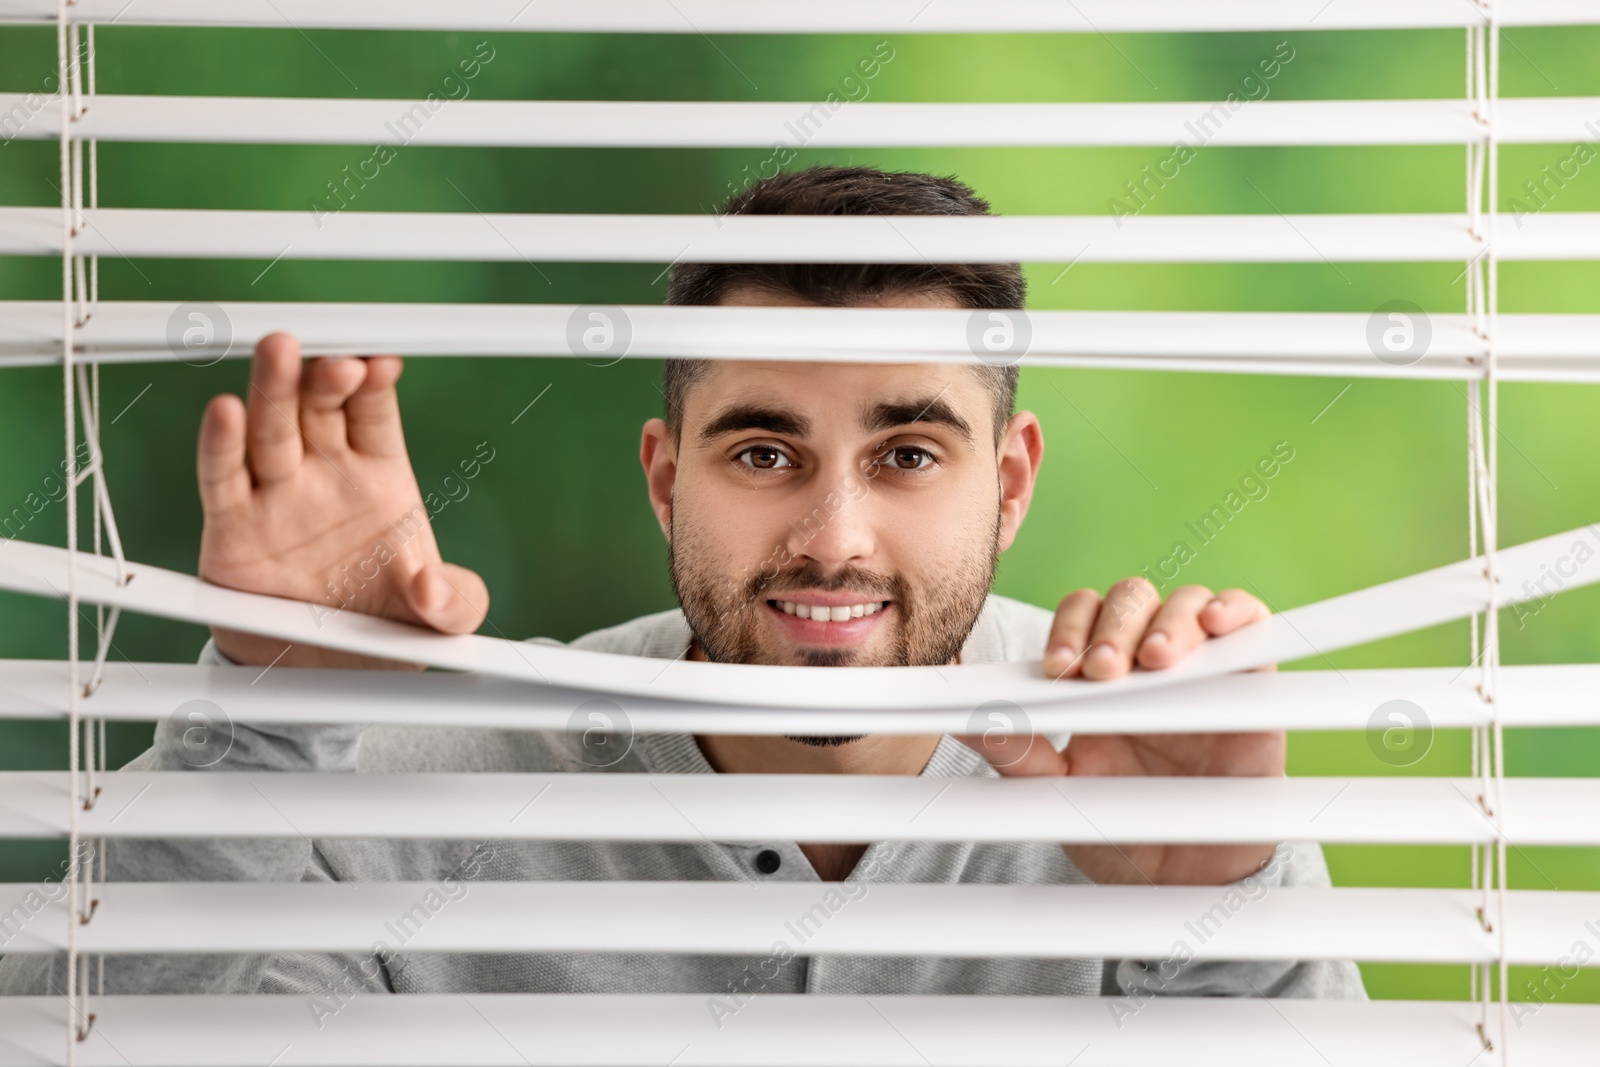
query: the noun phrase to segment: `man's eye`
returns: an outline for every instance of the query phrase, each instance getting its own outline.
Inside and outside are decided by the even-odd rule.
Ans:
[[[936,461],[930,450],[917,446],[900,446],[887,450],[880,458],[880,462],[897,470],[910,471],[923,471],[929,469]]]
[[[752,446],[740,452],[734,457],[736,461],[749,456],[748,464],[752,467],[763,470],[773,470],[784,469],[790,462],[787,457],[777,448],[770,446]]]

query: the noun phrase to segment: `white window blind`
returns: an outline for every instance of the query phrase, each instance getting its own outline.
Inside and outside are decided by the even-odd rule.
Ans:
[[[67,549],[10,541],[0,548],[0,587],[69,602],[66,661],[0,660],[0,715],[69,721],[68,772],[0,774],[0,837],[58,839],[287,837],[519,837],[550,840],[683,840],[686,814],[701,834],[822,841],[1252,842],[1262,840],[1472,845],[1473,889],[1291,889],[1269,896],[1205,944],[1208,959],[1346,958],[1473,964],[1477,1003],[1158,1000],[1126,1031],[1092,998],[762,996],[719,1042],[694,1043],[705,1012],[700,996],[496,995],[360,998],[327,1034],[281,997],[97,996],[87,964],[95,954],[350,950],[365,946],[358,932],[416,899],[419,885],[391,884],[102,884],[91,864],[8,951],[67,954],[67,997],[0,999],[0,1066],[246,1067],[315,1065],[785,1063],[927,1064],[919,1048],[960,1064],[1054,1064],[1087,1044],[1085,1064],[1439,1064],[1567,1064],[1591,1059],[1600,1007],[1552,1005],[1510,1027],[1506,967],[1562,963],[1600,910],[1600,894],[1508,890],[1508,845],[1600,845],[1600,780],[1505,777],[1504,727],[1600,725],[1600,665],[1499,666],[1498,612],[1554,567],[1568,589],[1600,580],[1600,525],[1509,546],[1497,543],[1496,384],[1600,381],[1600,315],[1498,315],[1498,261],[1600,259],[1600,214],[1540,214],[1514,229],[1496,223],[1497,145],[1585,139],[1600,98],[1498,99],[1500,27],[1600,23],[1594,0],[1146,0],[734,4],[700,0],[390,0],[0,0],[0,22],[54,21],[63,92],[37,106],[27,94],[0,94],[0,115],[24,115],[6,134],[60,142],[62,208],[0,207],[0,254],[60,258],[63,300],[0,303],[0,367],[60,363],[71,484],[92,483],[96,551],[77,546],[77,493],[67,494]],[[1197,650],[1177,667],[1100,685],[1045,681],[1035,663],[837,670],[648,661],[474,636],[442,638],[348,612],[316,624],[300,604],[233,591],[124,558],[98,442],[98,363],[169,360],[168,304],[99,301],[95,257],[670,261],[688,247],[705,260],[763,262],[1184,262],[1445,261],[1465,264],[1467,307],[1435,318],[1428,353],[1400,365],[1374,360],[1364,314],[1034,311],[1024,365],[1457,379],[1468,383],[1469,547],[1462,562],[1291,610]],[[94,28],[107,24],[651,33],[1096,32],[1461,28],[1467,37],[1465,100],[1254,102],[1212,142],[1241,145],[1465,144],[1464,210],[1450,214],[822,219],[342,212],[316,226],[301,213],[100,209],[94,180],[97,141],[363,143],[408,102],[107,96],[94,93]],[[930,780],[887,776],[105,774],[104,722],[149,719],[194,696],[228,705],[242,722],[394,722],[565,730],[576,698],[612,700],[640,730],[746,733],[953,732],[999,693],[1043,732],[1367,729],[1375,697],[1425,702],[1438,725],[1473,729],[1470,778]],[[1161,955],[1215,891],[1192,887],[889,885],[827,927],[818,952],[1097,956]],[[428,927],[414,950],[762,951],[772,923],[803,908],[799,885],[486,883]],[[965,311],[628,307],[634,355],[970,362]],[[566,356],[571,305],[227,304],[237,338],[288,328],[317,353]],[[445,146],[766,146],[791,111],[768,103],[469,102],[452,106],[417,142]],[[955,104],[855,104],[820,133],[815,146],[1167,145],[1194,104]],[[122,610],[452,668],[426,675],[105,662]],[[1320,672],[1237,673],[1463,618],[1472,618],[1473,668],[1344,672],[1337,688]],[[96,660],[79,663],[78,604],[100,604]],[[217,338],[194,347],[194,358],[241,357],[248,346]],[[27,905],[28,886],[0,886],[0,912]],[[75,465],[80,422],[90,461]]]
[[[416,122],[416,101],[237,97],[173,97],[118,95],[102,97],[69,128],[73,140],[181,143],[228,143],[248,128],[252,143],[327,144],[364,143],[402,115],[413,118],[403,129],[408,145],[562,147],[769,147],[783,138],[797,118],[793,104],[764,102],[480,101],[462,98]],[[1169,145],[1200,130],[1209,145],[1314,145],[1463,144],[1478,133],[1471,101],[1446,99],[1311,101],[1257,100],[1239,111],[1220,103],[1199,110],[1194,103],[884,103],[854,100],[848,108],[805,114],[808,147],[1110,146]],[[1594,97],[1500,100],[1497,121],[1501,144],[1581,141],[1596,114]],[[52,99],[32,108],[25,94],[0,93],[0,112],[23,106],[37,115],[14,135],[41,139],[57,137],[60,101]]]
[[[1470,315],[1430,314],[1431,342],[1415,361],[1399,365],[1374,360],[1368,332],[1371,315],[1353,313],[1029,311],[1032,340],[1015,361],[1020,365],[1460,380],[1480,371],[1489,347]],[[817,358],[970,363],[969,312],[934,310],[912,312],[858,308],[781,308],[626,305],[617,309],[631,325],[628,354],[641,357],[697,356],[796,360]],[[327,354],[364,354],[376,348],[402,355],[572,355],[567,330],[580,305],[283,303],[222,302],[216,319],[232,324],[231,332],[183,344],[184,357],[199,365],[248,355],[243,339],[282,329],[299,335],[307,350]],[[1593,339],[1600,334],[1600,314],[1501,315],[1494,349],[1501,380],[1593,382],[1600,370]],[[71,332],[86,362],[133,362],[170,358],[170,304],[97,300],[94,315]],[[63,327],[59,303],[17,300],[6,304],[0,327],[0,367],[58,362]]]

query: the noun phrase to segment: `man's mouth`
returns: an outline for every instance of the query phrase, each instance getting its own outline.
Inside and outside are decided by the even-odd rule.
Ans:
[[[789,615],[818,622],[841,622],[874,614],[888,606],[889,601],[867,601],[850,604],[841,604],[830,605],[770,598],[767,603]]]
[[[798,599],[769,599],[764,602],[775,625],[788,642],[799,645],[859,646],[865,643],[892,615],[894,602],[889,600],[857,600],[858,594],[813,594],[797,593]],[[817,603],[821,600],[849,602]]]

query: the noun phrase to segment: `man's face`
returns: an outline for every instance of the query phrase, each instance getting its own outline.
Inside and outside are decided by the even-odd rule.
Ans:
[[[1001,507],[1018,466],[996,453],[991,397],[975,365],[833,363],[719,360],[687,392],[675,463],[669,445],[652,451],[646,426],[646,466],[669,539],[669,568],[673,586],[701,650],[710,661],[815,666],[943,665],[954,662],[990,591],[999,552],[1009,546],[1026,505]],[[795,300],[742,290],[726,303],[799,305]],[[923,296],[885,302],[885,306],[955,307],[947,298]]]

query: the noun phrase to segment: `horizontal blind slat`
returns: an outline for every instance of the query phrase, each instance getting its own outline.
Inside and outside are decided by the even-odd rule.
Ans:
[[[1028,103],[605,101],[532,101],[453,99],[435,108],[426,101],[263,97],[149,96],[100,93],[67,131],[73,140],[174,143],[327,144],[422,146],[761,148],[790,144],[814,148],[849,147],[1195,146],[1417,145],[1475,143],[1483,135],[1469,99],[1435,99],[1302,101],[1258,100],[1157,102]],[[1498,100],[1495,130],[1499,143],[1573,143],[1594,139],[1588,124],[1600,121],[1600,97],[1529,97]],[[43,101],[23,93],[0,93],[7,138],[54,139],[59,135],[59,97]]]
[[[1165,958],[1177,942],[1189,942],[1194,960],[1358,960],[1368,963],[1485,963],[1498,957],[1498,937],[1477,922],[1483,895],[1470,889],[1276,888],[1259,882],[1244,886],[1119,886],[897,885],[893,883],[663,883],[659,881],[482,881],[456,872],[440,881],[336,883],[112,883],[96,886],[94,920],[78,932],[78,950],[91,953],[282,952],[370,952],[378,942],[406,952],[642,952],[764,955],[778,936],[803,938],[806,955],[921,955],[931,957]],[[1508,894],[1507,957],[1513,965],[1549,965],[1568,957],[1600,910],[1600,894],[1518,890]],[[0,885],[0,948],[9,954],[66,950],[67,896],[39,907],[36,885]]]
[[[718,1029],[704,993],[657,995],[508,994],[357,996],[343,998],[334,1017],[316,1017],[302,996],[95,996],[96,1026],[76,1052],[79,1067],[256,1067],[273,1062],[288,1067],[602,1067],[737,1067],[754,1063],[810,1067],[839,1064],[841,1048],[850,1050],[850,1062],[885,1067],[928,1067],[929,1063],[1001,1067],[1059,1067],[1076,1056],[1075,1067],[1138,1067],[1179,1062],[1190,1067],[1234,1067],[1243,1060],[1285,1067],[1461,1067],[1483,1059],[1476,1003],[1181,997],[1142,998],[775,994],[739,998],[735,1016]],[[1588,1061],[1600,1020],[1600,1006],[1540,1003],[1519,1017],[1515,1036],[1519,1067],[1566,1067]],[[0,997],[0,1067],[37,1067],[61,1064],[65,1006],[61,997]]]
[[[654,841],[689,840],[847,842],[909,840],[1158,843],[1248,843],[1302,840],[1383,844],[1464,844],[1493,842],[1494,827],[1478,805],[1476,779],[1404,777],[1346,778],[948,778],[882,775],[563,773],[380,774],[121,772],[101,778],[102,796],[80,819],[83,837],[487,839]],[[1517,845],[1600,845],[1600,779],[1511,778],[1505,782],[1506,838]],[[58,838],[66,835],[68,783],[66,772],[0,772],[0,838]]]
[[[392,212],[341,210],[332,197],[312,211],[267,211],[99,208],[85,211],[85,226],[73,240],[75,254],[128,257],[566,262],[872,262],[1211,263],[1467,262],[1483,254],[1484,243],[1471,235],[1464,214],[1277,214],[1263,201],[1261,214],[1189,216],[1145,214],[1070,216],[762,216],[480,213],[464,203],[458,212]],[[1600,212],[1540,212],[1496,233],[1496,254],[1501,261],[1600,259]],[[0,254],[57,256],[63,244],[60,209],[0,207]]]
[[[573,710],[593,696],[589,691],[537,685],[472,673],[275,667],[264,673],[259,667],[113,661],[105,664],[101,685],[82,704],[83,714],[108,721],[149,721],[166,717],[189,700],[208,700],[239,723],[284,724],[350,723],[418,727],[574,730]],[[1386,730],[1398,724],[1387,711],[1409,715],[1420,732],[1485,725],[1489,717],[1470,668],[1443,668],[1240,672],[1125,696],[1114,683],[1079,698],[1028,706],[1025,723],[1035,732],[1101,734],[1271,730]],[[893,734],[964,733],[972,726],[970,709],[892,709],[778,708],[762,705],[710,705],[618,694],[608,698],[635,733],[700,733],[761,735],[871,733]],[[1600,726],[1600,663],[1501,666],[1496,693],[1505,727]],[[68,668],[62,660],[0,660],[0,719],[65,719]]]
[[[78,932],[78,950],[89,953],[371,952],[378,943],[407,952],[627,952],[764,955],[776,939],[798,939],[807,955],[899,955],[972,958],[1007,957],[1162,959],[1183,942],[1196,960],[1354,959],[1363,962],[1482,963],[1497,959],[1498,937],[1476,918],[1482,894],[1473,890],[1278,887],[1259,881],[1240,886],[960,885],[874,883],[534,882],[480,881],[480,869],[433,882],[289,883],[111,883],[97,886],[95,918]],[[1507,958],[1515,966],[1566,961],[1600,911],[1600,893],[1516,890],[1508,894]],[[63,898],[38,907],[39,885],[0,885],[0,950],[8,954],[64,951],[68,911]]]
[[[1032,366],[1460,380],[1478,375],[1486,346],[1465,314],[1434,314],[1413,336],[1419,354],[1389,354],[1372,332],[1394,324],[1380,313],[1028,311],[1028,338],[1013,345],[1018,353],[984,351],[970,331],[995,324],[982,313],[929,309],[459,304],[226,302],[222,304],[100,301],[88,321],[74,330],[75,359],[103,363],[184,361],[202,366],[225,358],[248,359],[255,339],[279,329],[297,334],[307,352],[357,355],[380,351],[402,355],[579,356],[592,362],[671,357],[801,360],[923,361],[970,365],[975,357]],[[1584,382],[1600,381],[1600,315],[1503,314],[1496,329],[1499,375],[1506,380]],[[60,363],[62,320],[58,303],[45,301],[0,302],[0,368]],[[591,326],[600,312],[617,324],[612,346],[592,353],[573,340],[572,324]]]
[[[120,586],[114,559],[79,553],[75,588],[82,603],[107,603],[138,612],[388,658],[603,693],[726,704],[759,703],[775,707],[894,708],[960,708],[976,713],[996,698],[1020,705],[1105,695],[1098,683],[1045,677],[1038,660],[967,664],[956,667],[860,667],[847,670],[657,659],[472,635],[441,635],[395,621],[308,603],[228,589],[176,572],[130,561],[128,581]],[[1124,694],[1271,664],[1289,662],[1453,620],[1483,610],[1487,595],[1479,557],[1281,612],[1229,635],[1210,639],[1170,669],[1137,672],[1116,682]],[[1556,590],[1571,590],[1600,581],[1600,526],[1592,525],[1497,550],[1497,569],[1504,585],[1496,598],[1503,607],[1551,595],[1551,574],[1558,576]],[[67,585],[67,550],[13,539],[0,543],[0,589],[59,599]]]
[[[77,22],[115,22],[122,25],[222,25],[304,29],[336,27],[402,29],[662,33],[883,33],[1158,32],[1410,28],[1459,28],[1484,22],[1482,10],[1460,0],[1278,0],[1269,4],[1256,0],[1141,0],[1137,5],[1108,0],[1077,0],[1064,4],[1048,0],[942,0],[875,0],[870,5],[843,0],[813,0],[802,9],[780,4],[737,4],[708,0],[464,0],[445,6],[426,0],[391,0],[379,6],[363,0],[172,0],[76,0],[70,17]],[[1600,15],[1587,0],[1497,0],[1494,13],[1501,26],[1600,23]],[[2,0],[0,21],[52,21],[56,15],[53,0]]]
[[[801,360],[921,361],[971,364],[974,357],[1029,366],[1459,380],[1479,375],[1486,346],[1465,314],[1412,315],[1416,353],[1390,354],[1372,334],[1397,322],[1371,313],[1028,311],[1026,340],[1013,342],[1016,353],[985,351],[970,331],[996,323],[979,312],[924,309],[458,304],[228,302],[223,304],[101,301],[74,334],[76,360],[105,363],[166,362],[175,358],[201,366],[226,358],[249,358],[254,339],[276,330],[294,332],[309,353],[361,355],[380,350],[401,355],[576,356],[592,361],[678,357]],[[1582,382],[1600,381],[1600,315],[1502,315],[1497,322],[1497,355],[1504,380]],[[0,368],[60,363],[62,321],[58,304],[44,301],[0,302]],[[598,311],[618,324],[608,347],[593,353],[574,340],[572,324],[591,326]]]

